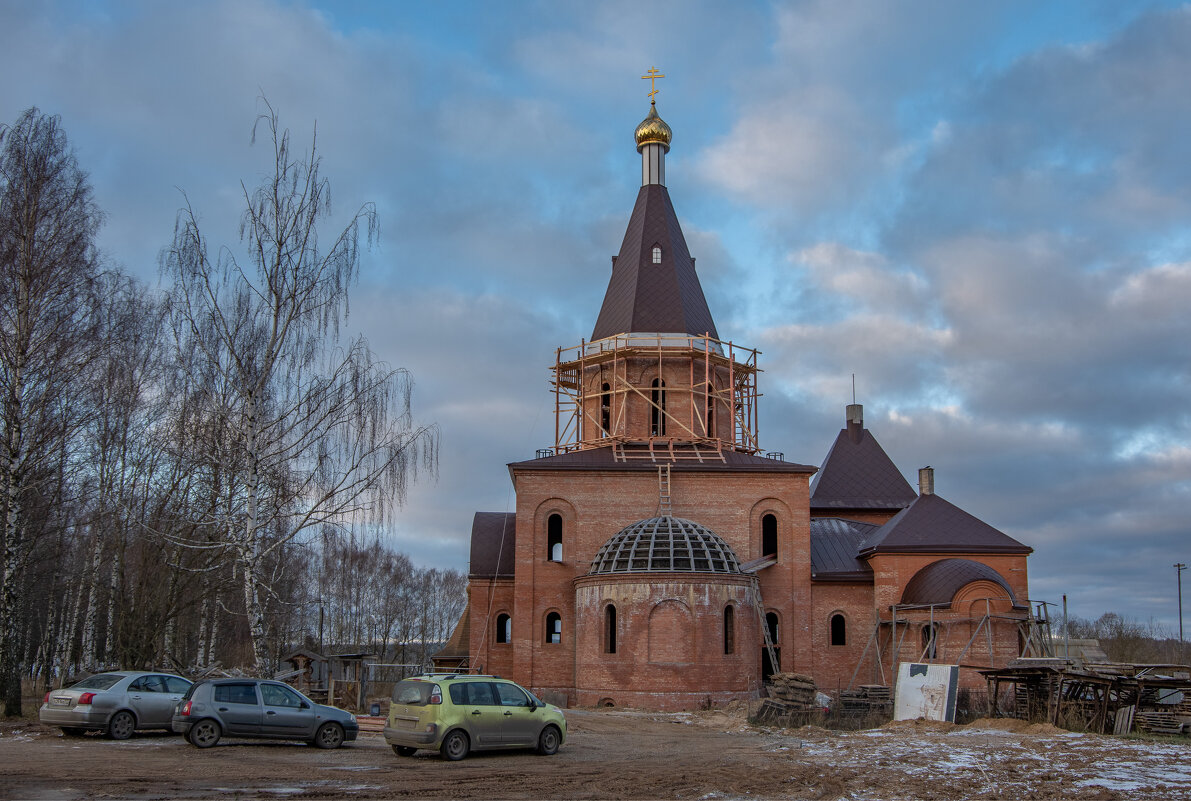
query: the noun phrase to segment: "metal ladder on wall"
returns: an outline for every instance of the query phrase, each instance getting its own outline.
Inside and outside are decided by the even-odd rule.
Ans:
[[[751,576],[751,600],[756,610],[765,648],[768,655],[773,672],[780,672],[780,667],[777,656],[775,646],[771,637],[765,616],[764,608],[761,594],[759,579],[754,572]]]
[[[672,516],[672,509],[670,489],[670,465],[667,463],[658,467],[659,492],[659,509],[658,516],[663,516],[667,517]]]

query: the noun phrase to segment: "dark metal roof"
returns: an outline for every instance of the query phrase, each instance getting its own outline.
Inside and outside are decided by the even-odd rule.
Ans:
[[[510,463],[510,471],[521,469],[624,471],[656,472],[658,464],[669,464],[673,472],[755,472],[814,473],[816,467],[728,450],[718,452],[705,446],[699,447],[675,444],[674,451],[678,459],[671,461],[665,449],[660,447],[656,450],[657,462],[645,457],[648,451],[639,447],[625,449],[633,458],[619,459],[613,446],[585,449],[557,455]]]
[[[588,575],[645,572],[741,573],[739,561],[730,546],[711,530],[693,521],[667,516],[661,516],[636,522],[624,528],[603,545],[591,564]]]
[[[513,577],[515,560],[515,513],[478,512],[474,514],[471,541],[469,577],[480,578]]]
[[[860,557],[880,552],[912,553],[916,552],[1024,554],[1032,553],[1032,548],[1026,546],[945,500],[937,495],[930,494],[920,496],[871,535],[860,547]]]
[[[958,591],[968,584],[980,580],[986,580],[999,585],[1016,606],[1016,599],[1007,581],[993,568],[985,564],[967,559],[951,558],[934,562],[920,569],[905,586],[900,604],[948,604]]]
[[[873,575],[871,567],[857,557],[860,544],[880,526],[876,524],[866,523],[838,518],[811,518],[810,524],[811,568],[812,579],[819,581],[872,581]]]
[[[860,425],[850,424],[848,428],[842,429],[825,459],[811,486],[810,506],[813,514],[845,509],[864,510],[886,510],[903,509],[918,496],[871,433]]]
[[[615,260],[604,300],[592,334],[594,340],[625,333],[683,333],[699,336],[707,334],[719,338],[666,187],[658,184],[641,186],[619,254]],[[652,263],[653,246],[661,247],[661,264]]]

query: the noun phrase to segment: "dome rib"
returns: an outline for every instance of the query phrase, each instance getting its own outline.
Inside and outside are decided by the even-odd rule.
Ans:
[[[624,528],[605,543],[598,552],[587,575],[644,572],[717,573],[741,573],[739,562],[730,546],[711,530],[693,521],[667,516],[662,516],[638,521]]]

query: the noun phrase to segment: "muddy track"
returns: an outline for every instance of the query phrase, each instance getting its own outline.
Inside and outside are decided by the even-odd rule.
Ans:
[[[781,730],[750,727],[740,711],[669,715],[620,711],[568,710],[569,738],[561,752],[549,758],[530,753],[479,754],[454,764],[426,751],[411,758],[396,757],[379,736],[369,735],[334,752],[299,744],[227,740],[211,750],[197,750],[174,736],[150,734],[117,743],[94,736],[69,738],[37,724],[0,724],[0,799],[199,799],[225,795],[238,798],[631,799],[958,799],[1191,800],[1191,742],[1150,742],[1074,734],[1007,721],[960,727],[935,724],[894,724],[867,732],[839,733],[815,729]]]

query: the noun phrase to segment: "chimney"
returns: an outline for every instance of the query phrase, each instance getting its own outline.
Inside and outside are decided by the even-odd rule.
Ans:
[[[934,472],[932,467],[927,466],[919,469],[919,496],[934,495]]]
[[[853,443],[857,443],[861,440],[864,428],[863,423],[863,406],[860,404],[848,404],[846,408],[847,430],[850,439]]]

